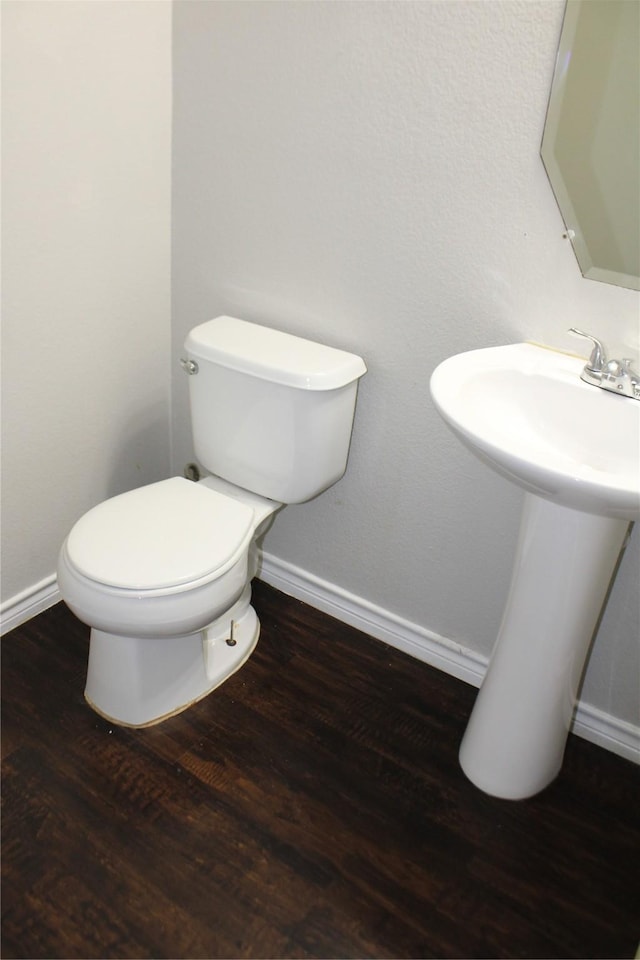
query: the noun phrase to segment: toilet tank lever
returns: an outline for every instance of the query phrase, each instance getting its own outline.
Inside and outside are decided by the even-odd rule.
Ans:
[[[184,358],[180,358],[180,363],[183,369],[186,373],[190,375],[194,375],[198,373],[199,368],[197,362]]]

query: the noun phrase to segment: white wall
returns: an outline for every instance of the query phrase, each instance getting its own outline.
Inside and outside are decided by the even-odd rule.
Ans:
[[[52,578],[61,541],[80,514],[109,495],[168,475],[169,468],[171,4],[162,2],[36,2],[2,3],[3,137],[3,281],[2,596],[6,606],[23,591]]]
[[[429,401],[428,376],[443,357],[471,348],[531,339],[576,351],[565,330],[573,324],[601,336],[613,352],[638,353],[638,294],[581,278],[538,152],[563,11],[562,0],[340,3],[179,2],[174,11],[173,335],[176,358],[189,327],[225,311],[362,353],[370,369],[361,386],[348,475],[314,502],[281,512],[265,540],[265,551],[291,565],[485,656],[500,624],[522,500],[515,489],[474,460],[445,429]],[[638,530],[623,563],[592,657],[583,699],[615,717],[638,723]],[[185,380],[174,363],[174,471],[192,458]]]

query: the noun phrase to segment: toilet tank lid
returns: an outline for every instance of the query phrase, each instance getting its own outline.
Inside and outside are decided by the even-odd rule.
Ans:
[[[195,327],[188,335],[185,342],[186,351],[194,358],[214,362],[222,366],[263,379],[300,389],[313,390],[329,390],[339,388],[356,380],[366,373],[366,367],[362,358],[354,354],[269,328],[228,316],[220,316]]]

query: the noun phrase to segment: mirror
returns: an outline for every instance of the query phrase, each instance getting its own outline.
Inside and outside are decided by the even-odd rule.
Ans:
[[[640,290],[640,4],[634,0],[567,0],[541,151],[543,162],[584,277]]]

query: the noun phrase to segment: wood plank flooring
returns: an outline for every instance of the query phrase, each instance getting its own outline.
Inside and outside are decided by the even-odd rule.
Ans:
[[[538,797],[524,802],[495,801],[471,786],[457,766],[457,748],[477,691],[256,581],[253,600],[263,626],[258,648],[244,668],[200,704],[156,727],[136,731],[111,725],[92,712],[82,700],[89,632],[60,603],[2,639],[3,733],[2,949],[4,958],[592,958],[633,957],[640,939],[640,887],[639,770],[633,764],[571,736],[561,777]]]

